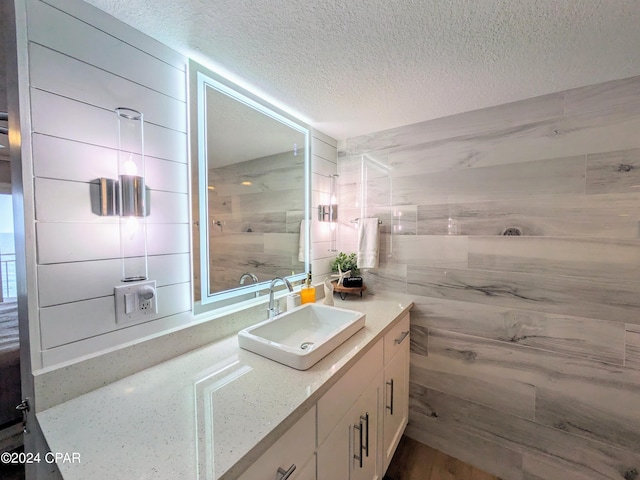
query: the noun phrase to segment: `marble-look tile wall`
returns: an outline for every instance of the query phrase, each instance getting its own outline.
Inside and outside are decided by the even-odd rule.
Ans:
[[[352,218],[374,215],[382,220],[380,268],[363,273],[371,291],[391,290],[413,294],[410,420],[407,435],[508,480],[559,479],[640,479],[640,76],[452,116],[349,139],[338,161],[341,217],[339,249],[355,251],[357,240]],[[505,236],[501,233],[511,227],[521,230],[522,236]]]
[[[237,164],[209,169],[209,182],[215,190],[209,190],[210,253],[211,291],[219,291],[238,287],[240,278],[246,272],[257,275],[259,281],[265,281],[278,276],[289,276],[293,270],[297,273],[304,272],[304,263],[298,260],[300,225],[304,211],[304,155],[292,151],[247,161]]]

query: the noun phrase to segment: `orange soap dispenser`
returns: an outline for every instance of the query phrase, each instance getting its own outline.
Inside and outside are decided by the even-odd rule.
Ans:
[[[311,280],[312,276],[310,271],[307,275],[306,283],[305,284],[300,291],[301,302],[302,304],[309,303],[314,303],[316,300],[316,291],[315,287],[311,285]]]

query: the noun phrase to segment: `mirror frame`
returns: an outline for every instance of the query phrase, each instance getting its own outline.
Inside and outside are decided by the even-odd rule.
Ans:
[[[197,162],[191,161],[192,176],[197,175],[198,184],[197,199],[199,222],[191,222],[198,226],[200,253],[200,300],[195,302],[195,282],[192,283],[194,314],[220,307],[256,299],[258,292],[269,288],[270,280],[223,291],[211,293],[209,277],[209,222],[201,219],[208,219],[208,180],[206,120],[206,89],[211,88],[267,116],[288,126],[304,135],[304,216],[307,220],[306,226],[304,250],[305,262],[305,272],[285,277],[290,281],[304,281],[311,264],[310,254],[311,186],[311,131],[308,125],[274,106],[265,100],[249,92],[191,59],[189,63],[190,105],[190,119],[191,123],[190,134],[191,156],[197,154]],[[192,269],[198,268],[194,264],[192,255]],[[245,298],[254,293],[254,298]],[[195,209],[195,201],[191,207]],[[196,240],[192,238],[192,246]],[[196,192],[191,192],[194,198]],[[193,177],[191,183],[193,189]]]

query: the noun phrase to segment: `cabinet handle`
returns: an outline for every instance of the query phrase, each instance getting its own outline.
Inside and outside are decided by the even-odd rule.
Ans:
[[[363,416],[360,417],[360,422],[364,421],[365,423],[365,432],[366,430],[365,439],[365,446],[364,448],[366,456],[369,457],[369,416],[368,411],[363,418]]]
[[[359,425],[354,425],[354,429],[359,431],[359,455],[354,453],[354,459],[358,460],[360,468],[363,468],[363,451],[366,456],[369,457],[369,416],[368,412],[360,416]],[[363,431],[363,424],[366,432],[366,437]]]
[[[359,455],[354,453],[354,459],[358,460],[360,469],[361,468],[363,468],[363,427],[362,417],[361,415],[359,425],[354,425],[354,429],[359,431]]]
[[[395,340],[395,344],[401,344],[409,334],[411,332],[409,331],[405,331],[401,333],[401,336],[396,339]]]
[[[390,387],[390,404],[385,407],[390,411],[390,415],[393,415],[394,399],[394,381],[392,378],[390,381],[385,383]]]
[[[295,470],[297,465],[293,464],[292,464],[290,468],[286,471],[280,467],[278,469],[276,475],[276,479],[274,480],[285,480],[289,479],[289,478]]]

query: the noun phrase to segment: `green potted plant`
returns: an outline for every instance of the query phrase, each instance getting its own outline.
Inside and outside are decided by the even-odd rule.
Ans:
[[[339,271],[339,269],[343,272],[351,271],[351,276],[358,276],[360,272],[357,266],[357,257],[355,253],[347,254],[343,252],[339,252],[334,260],[331,264],[332,271],[337,272]]]

